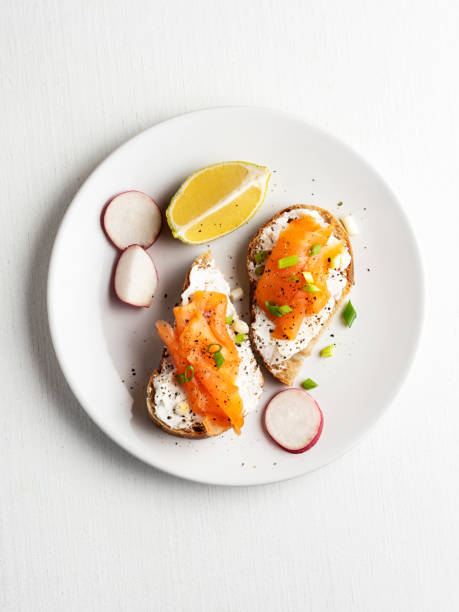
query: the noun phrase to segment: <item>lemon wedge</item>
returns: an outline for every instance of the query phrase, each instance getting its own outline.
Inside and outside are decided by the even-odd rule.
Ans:
[[[189,176],[173,197],[166,212],[167,221],[175,237],[189,244],[199,244],[216,239],[236,229],[249,220],[258,210],[265,198],[270,175],[269,169],[263,166],[241,161],[219,163],[200,169]]]

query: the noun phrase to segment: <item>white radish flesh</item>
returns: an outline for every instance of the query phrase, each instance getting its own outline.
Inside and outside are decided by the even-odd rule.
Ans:
[[[117,296],[120,300],[130,305],[138,307],[150,307],[158,282],[158,278],[156,269],[153,261],[146,251],[140,245],[130,245],[120,256],[116,266],[114,278],[114,289]]]
[[[160,232],[162,224],[162,216],[159,208],[152,198],[142,192],[134,191],[126,191],[112,199],[105,209],[103,217],[103,224],[106,234],[116,247],[123,250],[134,243],[144,248],[150,247],[155,241]]]
[[[293,453],[301,453],[307,451],[315,445],[321,434],[323,426],[323,415],[317,403],[310,394],[301,389],[287,389],[274,396],[268,404],[265,411],[265,427],[271,438],[280,446],[287,451]]]

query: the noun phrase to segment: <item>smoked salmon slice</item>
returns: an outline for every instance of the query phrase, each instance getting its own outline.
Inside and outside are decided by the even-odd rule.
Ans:
[[[274,326],[272,337],[279,339],[291,340],[295,339],[305,317],[316,314],[324,308],[330,297],[327,282],[331,259],[342,251],[344,242],[339,242],[331,246],[327,244],[333,232],[333,224],[323,227],[310,215],[305,215],[290,222],[286,229],[281,232],[277,242],[266,262],[264,271],[257,284],[255,296],[258,304],[273,322]]]
[[[178,377],[185,374],[185,381],[181,380],[189,402],[195,412],[205,417],[204,424],[209,435],[217,435],[231,426],[238,435],[244,423],[243,406],[237,383],[240,360],[235,343],[228,330],[226,323],[226,316],[228,301],[227,296],[218,292],[198,291],[187,305],[174,307],[175,329],[163,321],[158,321],[156,325],[160,336],[166,345],[175,365]],[[215,353],[219,353],[218,360]]]
[[[226,416],[203,390],[198,381],[193,379],[186,384],[186,388],[187,396],[195,412],[203,416],[209,415],[225,422],[226,428],[228,428],[229,424]],[[181,355],[175,331],[166,321],[158,321],[156,325],[159,334],[166,346],[174,362],[178,374],[184,374],[187,366],[190,365]]]

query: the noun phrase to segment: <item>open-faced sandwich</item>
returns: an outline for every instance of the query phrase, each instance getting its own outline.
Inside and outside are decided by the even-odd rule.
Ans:
[[[300,204],[282,210],[261,227],[250,243],[248,251],[247,266],[251,284],[251,325],[250,334],[252,343],[269,371],[283,383],[291,386],[304,360],[310,353],[317,340],[339,309],[354,282],[354,272],[352,248],[347,232],[331,213],[318,207]]]
[[[164,321],[158,321],[156,325],[160,336],[166,345],[159,369],[153,372],[147,387],[147,407],[152,420],[168,433],[187,438],[203,438],[218,435],[231,427],[239,434],[244,422],[244,414],[252,410],[257,404],[262,392],[263,378],[253,355],[247,335],[249,326],[239,319],[230,298],[230,288],[222,273],[215,264],[211,252],[207,251],[194,261],[188,273],[183,287],[180,305],[174,308],[175,327]]]

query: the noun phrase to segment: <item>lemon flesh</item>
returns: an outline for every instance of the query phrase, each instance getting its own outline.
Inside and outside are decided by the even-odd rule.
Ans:
[[[198,244],[213,240],[234,230],[252,217],[261,205],[265,197],[270,174],[268,168],[246,162],[223,162],[197,171],[186,180],[172,199],[166,213],[168,222],[174,236],[190,244]]]

